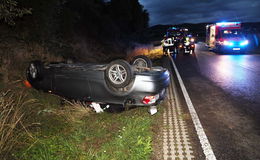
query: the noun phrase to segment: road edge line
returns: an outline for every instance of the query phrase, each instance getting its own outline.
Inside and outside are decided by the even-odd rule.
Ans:
[[[182,79],[174,62],[172,58],[173,57],[169,57],[172,63],[180,85],[182,91],[187,105],[196,131],[203,150],[203,152],[206,158],[206,160],[216,160],[216,158],[211,146],[203,128],[200,121],[197,113],[194,107],[187,91]]]

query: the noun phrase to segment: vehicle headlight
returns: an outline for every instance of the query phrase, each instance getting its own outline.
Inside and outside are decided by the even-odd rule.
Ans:
[[[187,47],[190,43],[191,42],[186,42],[185,44]]]
[[[193,38],[191,38],[190,41],[193,42],[196,40]]]
[[[223,45],[224,44],[225,45],[229,45],[229,42],[228,41],[224,41]]]
[[[242,46],[248,45],[249,43],[249,41],[247,40],[243,41],[239,44]]]
[[[232,42],[228,41],[224,41],[224,43],[223,44],[227,46],[233,46],[235,44]]]

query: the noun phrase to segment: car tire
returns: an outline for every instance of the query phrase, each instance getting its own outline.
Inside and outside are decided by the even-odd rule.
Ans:
[[[107,83],[110,87],[119,88],[123,88],[130,84],[134,76],[132,68],[128,62],[124,60],[119,59],[119,60],[112,61],[112,62],[108,64],[106,69],[105,72],[105,79]]]
[[[151,68],[152,66],[152,62],[148,57],[143,55],[138,55],[140,56],[135,56],[130,63],[132,65],[137,68],[139,67],[144,68]]]
[[[32,61],[31,63],[30,61],[29,67],[27,69],[27,79],[30,81],[34,81],[41,80],[43,77],[43,69],[44,67],[42,62],[40,61]]]

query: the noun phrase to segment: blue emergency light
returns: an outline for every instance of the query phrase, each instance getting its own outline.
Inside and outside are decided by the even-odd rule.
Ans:
[[[249,41],[248,40],[240,41],[239,43],[232,41],[228,41],[226,40],[222,43],[226,46],[227,46],[231,47],[239,45],[239,46],[243,47],[248,45],[249,43]]]
[[[218,26],[224,27],[229,26],[237,26],[241,25],[241,22],[219,22],[215,24]]]
[[[247,40],[240,42],[240,46],[245,46],[249,44],[249,41]]]

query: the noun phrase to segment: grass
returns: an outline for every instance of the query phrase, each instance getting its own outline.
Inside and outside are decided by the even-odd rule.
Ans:
[[[144,46],[139,46],[137,47],[128,54],[128,58],[133,57],[139,55],[144,55],[150,58],[151,59],[157,59],[162,57],[163,55],[163,50],[161,46],[155,47],[154,47],[151,45],[142,45]]]
[[[152,116],[148,113],[146,106],[128,110],[120,113],[107,113],[97,114],[84,104],[77,102],[69,102],[61,103],[61,98],[57,96],[41,92],[34,89],[23,88],[20,82],[14,87],[9,84],[4,85],[10,92],[7,97],[4,91],[0,92],[3,96],[0,102],[0,107],[3,109],[6,104],[10,104],[12,115],[6,114],[6,117],[12,119],[12,123],[10,123],[1,119],[0,122],[3,122],[2,126],[6,126],[13,124],[14,127],[7,128],[11,134],[5,138],[9,142],[1,143],[2,147],[8,147],[0,150],[0,160],[58,160],[62,159],[69,160],[140,160],[150,159],[153,151],[152,147],[153,137],[153,123],[159,119],[158,115]],[[5,132],[0,129],[1,137]],[[1,118],[5,112],[1,111]],[[5,101],[1,101],[4,97]]]
[[[151,131],[152,117],[147,114],[146,108],[137,108],[137,109],[124,112],[120,114],[113,115],[109,114],[104,114],[97,117],[96,121],[96,125],[93,126],[94,128],[87,127],[88,139],[86,142],[85,146],[93,145],[93,147],[87,150],[88,158],[93,159],[107,160],[112,159],[131,159],[135,160],[144,159],[148,159],[152,151],[151,144],[152,139],[151,135],[152,135]],[[98,133],[100,133],[96,135],[96,127],[94,126],[100,126]]]
[[[147,108],[137,108],[119,113],[108,113],[96,114],[82,103],[74,102],[66,102],[65,104],[61,104],[61,99],[58,97],[53,95],[40,92],[33,89],[25,89],[21,86],[13,91],[22,90],[27,96],[20,103],[14,102],[17,107],[22,106],[19,104],[32,100],[37,101],[37,105],[25,105],[16,111],[24,116],[21,122],[26,126],[26,130],[16,130],[20,132],[16,140],[15,138],[16,144],[12,139],[13,147],[3,156],[0,159],[15,160],[58,160],[62,159],[73,160],[122,160],[126,159],[133,160],[143,160],[150,159],[152,152],[153,130],[152,132],[153,122],[158,120],[158,116],[150,116],[147,111]],[[1,149],[0,153],[4,153]]]
[[[20,85],[22,79],[24,79],[24,70],[28,61],[34,59],[34,56],[39,57],[34,52],[42,58],[39,59],[55,59],[55,57],[46,57],[50,54],[45,54],[43,49],[37,46],[29,50],[32,52],[27,52],[28,49],[21,49],[21,54],[15,56],[14,59],[25,59],[16,64],[12,63],[19,60],[12,60],[13,56],[1,57],[0,74],[0,94],[5,93],[6,88],[11,89],[10,95],[6,95],[0,99],[0,121],[2,126],[2,130],[0,130],[0,137],[4,137],[0,145],[0,160],[7,160],[78,160],[122,160],[126,159],[131,160],[143,160],[150,159],[152,152],[152,146],[153,136],[152,132],[153,122],[157,121],[158,117],[149,115],[146,108],[137,108],[119,113],[114,114],[108,113],[97,114],[92,111],[83,104],[76,102],[71,102],[61,103],[61,98],[53,95],[40,92],[33,89],[26,89]],[[1,119],[5,117],[10,118],[10,121]],[[3,111],[7,108],[4,106],[8,106],[10,110]]]
[[[153,151],[152,147],[153,137],[153,123],[158,120],[158,115],[150,116],[146,108],[141,107],[118,113],[108,113],[96,114],[82,103],[76,102],[71,102],[61,103],[62,98],[32,89],[23,88],[20,81],[15,87],[11,84],[4,84],[5,88],[0,91],[1,98],[0,103],[1,114],[0,119],[1,125],[4,130],[0,130],[0,136],[5,137],[0,144],[0,160],[58,160],[62,159],[69,160],[122,160],[126,159],[131,160],[143,160],[150,159]],[[2,111],[8,106],[11,114],[5,114],[9,111]],[[11,120],[5,121],[1,120],[4,116]],[[8,95],[4,90],[8,89]]]
[[[3,158],[8,157],[11,152],[15,146],[19,144],[19,140],[23,138],[25,134],[28,138],[30,137],[31,139],[31,134],[28,132],[27,127],[28,127],[26,123],[23,123],[25,122],[27,117],[23,110],[24,108],[37,105],[35,99],[28,99],[26,95],[21,92],[17,94],[16,94],[10,90],[8,90],[0,93],[0,158],[3,157]]]
[[[43,127],[41,132],[34,133],[35,137],[37,134],[37,140],[33,143],[20,151],[16,156],[17,159],[44,160],[57,160],[61,159],[84,160],[113,160],[111,159],[119,160],[128,159],[132,160],[149,159],[152,150],[151,145],[152,139],[151,135],[152,135],[151,131],[152,117],[147,114],[147,110],[144,108],[139,108],[132,110],[117,114],[104,113],[102,114],[91,114],[85,117],[81,117],[80,120],[68,123],[62,122],[62,119],[56,119],[52,117],[56,121],[55,125],[51,125],[53,121],[45,122],[49,125],[48,132],[53,134],[46,134],[46,129]],[[62,126],[57,129],[58,123]]]

